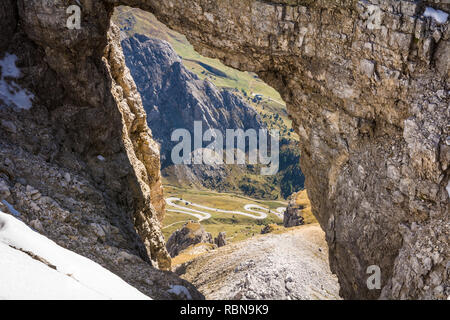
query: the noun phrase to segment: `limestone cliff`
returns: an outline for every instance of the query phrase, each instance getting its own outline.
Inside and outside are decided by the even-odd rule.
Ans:
[[[343,298],[446,298],[449,294],[449,206],[450,116],[448,95],[450,50],[448,22],[438,17],[424,17],[426,6],[450,12],[447,1],[369,0],[286,0],[270,1],[248,0],[117,0],[43,1],[3,0],[0,6],[1,50],[17,54],[23,75],[20,82],[38,98],[31,111],[3,112],[0,119],[19,124],[18,132],[7,122],[3,123],[2,135],[1,172],[22,191],[24,184],[14,177],[19,171],[27,172],[28,183],[50,195],[62,193],[54,185],[41,179],[40,172],[31,169],[34,157],[44,158],[48,166],[63,166],[86,177],[98,192],[94,195],[103,201],[104,209],[92,208],[102,216],[124,220],[124,234],[136,244],[142,257],[149,256],[165,268],[168,263],[150,193],[159,194],[157,164],[144,113],[131,80],[123,67],[120,49],[110,42],[115,36],[109,22],[114,5],[136,6],[152,12],[163,22],[186,35],[201,53],[218,58],[233,67],[258,73],[260,77],[280,91],[293,119],[295,129],[302,139],[302,167],[314,212],[327,235],[331,268],[338,276]],[[82,7],[82,29],[70,30],[65,27],[67,5],[79,3]],[[382,270],[382,290],[368,290],[366,268],[377,264]],[[14,158],[26,153],[13,171],[5,150]],[[74,202],[62,199],[67,207]]]

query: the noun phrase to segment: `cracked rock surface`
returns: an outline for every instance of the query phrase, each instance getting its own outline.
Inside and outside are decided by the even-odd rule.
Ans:
[[[449,202],[449,144],[450,128],[449,87],[450,59],[449,22],[424,15],[427,6],[449,14],[450,5],[445,1],[371,0],[322,0],[316,1],[300,0],[262,1],[253,0],[199,1],[112,1],[110,3],[136,6],[152,12],[164,23],[185,35],[201,54],[220,59],[229,66],[254,72],[280,92],[287,104],[294,128],[301,138],[301,164],[314,214],[325,231],[330,251],[331,270],[338,275],[342,296],[346,298],[427,299],[446,299],[450,294],[448,261],[450,257],[449,239],[450,235]],[[381,270],[382,290],[368,290],[367,285],[367,267],[377,264]]]

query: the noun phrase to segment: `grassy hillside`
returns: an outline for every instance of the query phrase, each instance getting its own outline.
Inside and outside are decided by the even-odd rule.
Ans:
[[[270,234],[281,234],[297,228],[285,228],[281,219],[271,212],[266,219],[260,221],[247,217],[239,215],[220,213],[209,211],[213,218],[200,222],[204,229],[215,237],[221,232],[226,232],[228,244],[242,241],[261,234],[262,229],[268,226]],[[179,198],[213,208],[242,211],[246,204],[255,204],[273,210],[278,208],[287,206],[287,202],[279,201],[267,201],[254,199],[240,195],[229,193],[220,193],[209,191],[202,191],[175,187],[166,185],[165,190],[166,196]],[[163,224],[163,232],[166,242],[171,234],[182,227],[187,222],[191,220],[197,221],[194,217],[184,214],[172,212],[167,212]],[[202,243],[189,247],[172,260],[173,265],[179,265],[195,258],[209,251],[214,249],[214,245]],[[317,224],[317,221],[313,215],[311,209],[311,203],[305,190],[293,195],[297,204],[304,207],[303,212],[305,220],[305,224],[310,225]],[[175,203],[181,205],[184,201]],[[173,209],[169,205],[166,209]]]

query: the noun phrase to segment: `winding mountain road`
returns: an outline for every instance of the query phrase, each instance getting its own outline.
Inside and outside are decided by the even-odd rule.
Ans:
[[[196,218],[200,221],[208,220],[212,217],[211,213],[199,210],[192,208],[193,207],[204,210],[217,213],[231,214],[235,214],[244,216],[252,218],[258,220],[262,220],[266,218],[269,213],[273,213],[281,219],[283,219],[283,213],[286,208],[284,207],[280,207],[275,210],[271,210],[261,206],[253,204],[247,204],[243,207],[246,212],[240,211],[233,211],[216,208],[209,207],[193,203],[189,201],[179,198],[172,197],[165,199],[168,206],[176,209],[168,209],[165,211],[172,212],[181,213],[190,215]],[[183,205],[177,204],[176,201],[185,203]]]
[[[314,224],[293,228],[282,234],[272,234],[260,235],[240,242],[236,242],[201,255],[190,261],[177,270],[182,278],[194,284],[208,300],[306,300],[339,299],[339,285],[336,277],[330,270],[328,258],[328,249],[324,233],[318,224]]]

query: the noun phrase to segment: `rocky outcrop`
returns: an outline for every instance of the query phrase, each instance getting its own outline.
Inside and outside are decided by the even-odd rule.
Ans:
[[[167,242],[167,249],[171,257],[175,257],[181,252],[191,246],[196,245],[202,243],[214,243],[213,239],[210,233],[205,231],[204,227],[200,223],[188,222],[180,229],[174,232],[170,237]]]
[[[67,4],[76,2],[4,0],[0,6],[2,31],[1,50],[17,54],[23,74],[20,84],[31,90],[38,99],[31,110],[18,113],[0,110],[2,119],[14,122],[19,129],[19,139],[11,126],[1,130],[2,150],[8,150],[9,163],[3,151],[0,171],[15,184],[22,174],[18,169],[10,170],[12,160],[25,154],[18,166],[25,173],[32,186],[50,195],[61,193],[52,183],[43,182],[38,170],[29,173],[33,159],[38,158],[43,164],[63,167],[79,173],[94,186],[103,208],[96,211],[107,220],[124,219],[124,233],[136,246],[131,249],[142,257],[148,257],[166,267],[168,261],[158,226],[158,215],[151,205],[150,190],[158,184],[151,159],[155,157],[143,110],[121,85],[133,82],[120,77],[123,64],[116,58],[114,45],[108,44],[109,20],[114,6],[122,4],[136,6],[152,12],[163,22],[186,35],[201,53],[221,60],[233,67],[254,72],[278,90],[286,101],[297,132],[301,136],[302,166],[314,212],[327,236],[332,271],[338,274],[343,298],[445,298],[450,294],[447,262],[449,258],[449,163],[450,159],[448,90],[450,45],[448,23],[424,15],[426,5],[449,12],[449,4],[437,1],[385,0],[381,1],[333,0],[226,1],[82,0],[82,29],[70,30],[65,27]],[[377,265],[381,268],[382,290],[369,290],[366,284],[367,266]],[[63,204],[68,207],[73,205],[68,199]],[[27,121],[35,125],[19,126]]]
[[[284,213],[283,220],[283,224],[286,228],[299,226],[304,224],[305,223],[302,211],[305,208],[297,203],[297,194],[293,194],[287,208],[286,209]]]
[[[214,239],[214,243],[215,243],[218,248],[219,246],[219,248],[224,246],[227,245],[226,234],[225,232],[220,232],[216,238]]]

